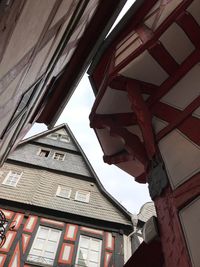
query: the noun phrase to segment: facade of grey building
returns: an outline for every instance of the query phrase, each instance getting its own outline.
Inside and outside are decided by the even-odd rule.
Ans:
[[[131,216],[123,207],[106,192],[84,154],[67,125],[62,125],[51,130],[27,139],[20,144],[17,149],[13,152],[0,170],[1,183],[0,188],[0,206],[7,216],[8,223],[6,231],[7,239],[0,251],[0,264],[9,264],[8,267],[21,266],[94,266],[98,267],[109,266],[124,266],[124,238],[132,232]],[[53,230],[55,237],[54,241],[48,239]],[[14,230],[10,232],[10,226],[14,226]],[[44,236],[42,241],[40,235]],[[51,247],[54,242],[54,249]]]

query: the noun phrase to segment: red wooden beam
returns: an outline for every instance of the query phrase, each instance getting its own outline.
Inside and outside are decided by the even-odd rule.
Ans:
[[[111,122],[116,123],[120,127],[124,127],[136,124],[137,121],[134,113],[116,113],[114,114],[106,114],[104,115],[100,114],[96,114],[90,124],[92,128],[100,129],[105,127],[105,125],[107,125],[111,123]]]
[[[152,128],[152,117],[150,112],[148,109],[146,104],[141,95],[138,84],[136,84],[133,82],[128,82],[127,87],[128,96],[130,100],[132,109],[136,115],[137,120],[140,127],[141,128],[147,154],[149,159],[153,159],[152,158],[155,153],[155,151],[154,138]]]
[[[151,110],[153,114],[162,119],[165,121],[169,122],[169,125],[167,126],[158,133],[155,140],[159,141],[171,131],[176,128],[180,130],[193,141],[197,144],[200,145],[200,137],[199,133],[200,129],[200,120],[192,116],[192,114],[200,105],[200,96],[193,101],[182,111],[161,102],[157,103]]]
[[[166,267],[170,266],[171,267],[187,267],[191,266],[189,257],[180,223],[177,211],[177,209],[174,204],[174,201],[171,189],[169,187],[164,190],[161,196],[155,198],[154,202],[156,208],[159,226],[159,230],[163,253]]]
[[[177,71],[164,82],[163,83],[160,87],[160,89],[152,96],[147,100],[148,106],[152,106],[153,105],[163,97],[172,87],[192,69],[195,65],[199,63],[200,57],[200,51],[198,50],[196,50],[190,54],[186,60],[182,63]]]
[[[177,209],[181,209],[182,208],[188,204],[194,199],[198,196],[200,195],[200,173],[197,173],[197,174],[190,178],[189,180],[179,187],[173,192],[174,202],[175,205]]]

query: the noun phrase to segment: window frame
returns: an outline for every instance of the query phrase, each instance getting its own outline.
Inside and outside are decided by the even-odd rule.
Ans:
[[[4,185],[11,187],[16,187],[19,181],[22,176],[23,172],[18,171],[10,170],[4,179],[2,183]],[[16,183],[14,185],[8,184],[7,183],[8,180],[11,174],[15,172],[16,173],[20,172],[18,173],[20,173],[18,177],[17,178]]]
[[[85,237],[89,239],[89,246],[87,250],[88,251],[88,255],[89,255],[91,250],[92,250],[93,246],[92,248],[91,241],[94,240],[98,240],[100,244],[100,250],[97,252],[99,252],[98,263],[98,267],[102,266],[101,265],[102,253],[103,249],[102,245],[103,247],[103,240],[100,238],[95,237],[83,234],[80,234],[79,238],[77,251],[76,254],[75,263],[75,267],[79,267],[83,266],[78,263],[79,257],[79,253],[81,246],[81,240],[83,236],[83,238]],[[89,259],[90,258],[86,259],[86,263],[88,267],[88,263],[93,260],[89,260]],[[85,246],[84,249],[86,249]]]
[[[55,151],[52,158],[55,160],[60,161],[64,161],[65,159],[66,153],[61,152],[59,151]],[[57,154],[63,155],[63,158],[61,159],[56,159],[55,156]]]
[[[59,138],[60,141],[66,143],[70,143],[70,137],[67,135],[63,135],[61,134]],[[64,140],[63,138],[64,136]],[[66,136],[66,140],[65,138]]]
[[[36,233],[31,245],[30,249],[27,255],[26,260],[28,263],[32,263],[36,265],[43,266],[54,266],[55,261],[57,254],[59,251],[59,246],[62,238],[62,231],[63,230],[52,227],[51,227],[44,225],[39,225],[39,226]],[[43,262],[41,261],[35,261],[31,259],[29,259],[29,255],[31,255],[40,258],[44,258],[44,253],[47,252],[46,248],[47,242],[48,244],[50,234],[52,230],[55,230],[59,232],[58,238],[56,242],[56,250],[52,253],[54,253],[54,258],[51,260],[53,260],[52,264]],[[48,233],[46,238],[45,239],[43,247],[41,250],[42,250],[42,256],[38,256],[30,253],[38,247],[34,246],[37,244],[38,237],[40,232],[40,228],[41,230],[43,228],[48,229]]]
[[[56,193],[56,196],[61,198],[70,199],[72,191],[72,188],[68,187],[64,185],[58,185]],[[68,189],[69,189],[69,193],[67,197],[66,197],[62,195],[60,195],[61,189],[63,187],[64,187]]]
[[[89,203],[90,199],[90,191],[84,190],[77,190],[75,196],[75,200],[79,202],[88,203]],[[78,199],[78,194],[80,193],[87,193],[86,200],[85,201]]]
[[[59,136],[59,134],[57,133],[52,133],[48,135],[48,139],[49,138],[53,140],[58,140]],[[55,137],[51,136],[53,135],[57,136]]]
[[[39,148],[39,151],[37,153],[38,156],[42,158],[48,158],[50,156],[51,150],[49,149],[43,148]],[[43,151],[41,150],[48,152],[49,152],[47,157],[43,156],[42,156],[39,154]]]

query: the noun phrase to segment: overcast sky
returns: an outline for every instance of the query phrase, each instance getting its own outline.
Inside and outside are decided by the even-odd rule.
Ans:
[[[140,184],[135,182],[133,177],[120,170],[120,169],[112,165],[105,164],[102,159],[102,152],[94,131],[89,126],[89,121],[88,117],[94,102],[94,95],[87,76],[85,73],[81,81],[56,124],[67,123],[81,146],[94,169],[105,188],[111,194],[128,210],[133,213],[138,213],[141,206],[146,202],[150,200],[148,190],[146,185]],[[41,124],[36,124],[31,130],[28,135],[31,135],[46,130],[45,126]],[[120,17],[125,13],[134,1],[135,0],[129,0]]]

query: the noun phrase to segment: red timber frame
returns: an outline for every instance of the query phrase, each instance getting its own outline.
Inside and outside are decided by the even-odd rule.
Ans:
[[[200,95],[195,99],[182,110],[175,108],[159,101],[161,98],[170,91],[172,87],[192,69],[200,60],[200,27],[195,20],[192,15],[188,13],[186,9],[192,2],[192,0],[185,0],[180,4],[158,28],[155,33],[143,24],[139,25],[138,22],[141,22],[156,1],[146,1],[134,16],[134,19],[128,24],[123,32],[118,38],[114,40],[102,57],[102,60],[91,75],[94,80],[93,82],[98,88],[98,93],[90,116],[91,126],[97,129],[110,128],[110,136],[119,136],[123,138],[125,143],[124,150],[115,155],[110,156],[104,155],[104,161],[110,164],[116,164],[120,162],[126,162],[137,157],[144,164],[145,172],[141,177],[136,177],[136,181],[141,182],[147,182],[147,176],[150,166],[151,161],[155,156],[160,157],[158,142],[176,128],[196,144],[200,146],[200,120],[192,115],[195,110],[200,107]],[[160,195],[154,198],[155,205],[157,210],[161,242],[165,261],[164,267],[187,267],[192,266],[182,229],[179,217],[179,211],[186,206],[200,194],[200,174],[197,173],[173,191],[169,185],[164,189]],[[169,76],[160,86],[122,76],[119,72],[145,50],[147,50]],[[175,22],[185,33],[194,47],[194,51],[179,65],[175,60],[158,40],[168,27]],[[96,111],[108,87],[117,90],[126,91],[131,105],[133,113],[96,114]],[[114,65],[116,45],[126,37],[134,28],[143,44],[138,48],[118,65]],[[153,115],[167,122],[169,124],[157,133],[153,136],[151,122]],[[133,125],[139,125],[143,135],[144,143],[139,140],[139,138],[124,128]],[[146,94],[149,96],[146,102],[142,98],[141,94]],[[103,73],[102,69],[107,69],[107,74]]]

